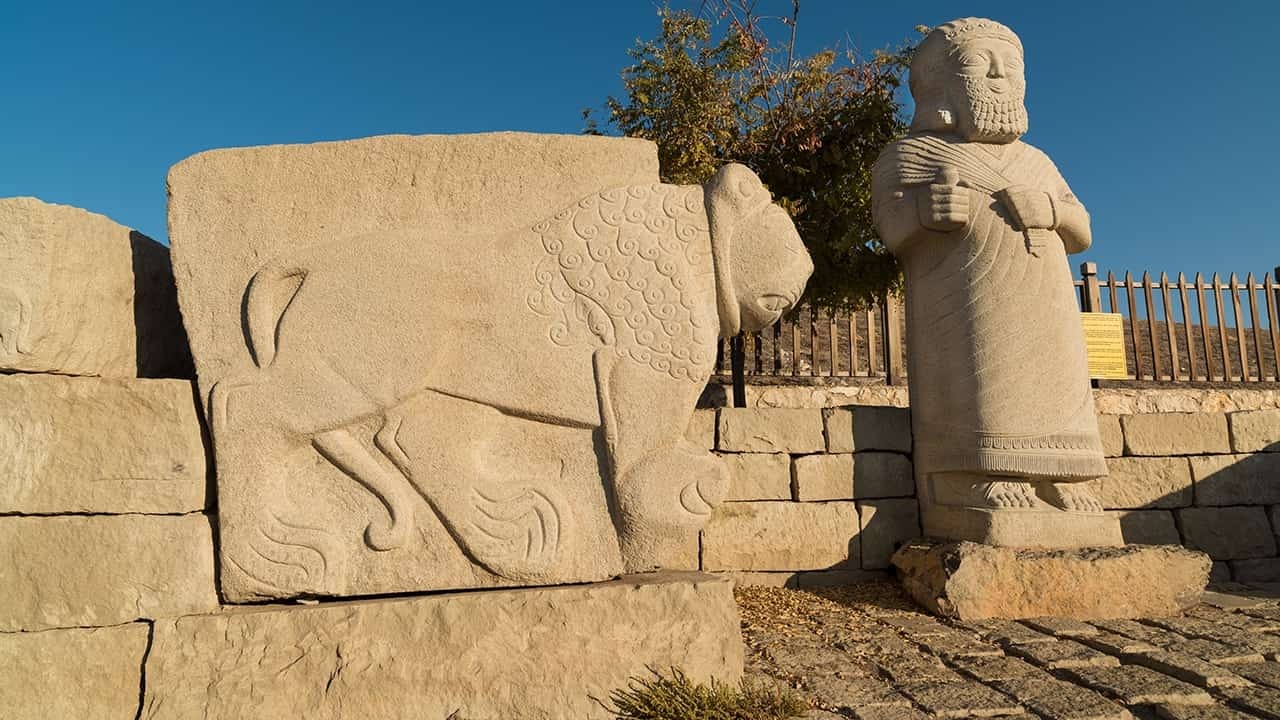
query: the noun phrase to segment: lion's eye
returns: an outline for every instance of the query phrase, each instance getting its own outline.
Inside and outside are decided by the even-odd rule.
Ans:
[[[763,309],[771,313],[779,313],[785,310],[789,304],[788,298],[775,294],[767,294],[760,297],[757,301],[758,305]]]

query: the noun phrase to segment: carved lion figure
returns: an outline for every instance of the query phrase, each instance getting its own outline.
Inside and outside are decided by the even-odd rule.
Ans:
[[[443,237],[428,227],[414,227],[326,243],[259,268],[244,293],[243,327],[255,370],[220,382],[210,393],[214,434],[252,432],[255,458],[238,458],[237,466],[272,484],[271,457],[285,447],[306,443],[382,500],[387,516],[371,520],[363,538],[373,551],[402,547],[413,538],[412,494],[425,498],[467,557],[479,567],[512,580],[537,581],[558,563],[557,548],[571,510],[552,477],[533,479],[488,460],[495,439],[518,454],[520,438],[493,438],[495,414],[591,431],[599,438],[600,466],[626,570],[660,567],[669,548],[697,531],[727,490],[727,472],[718,457],[683,440],[696,401],[714,367],[717,338],[768,327],[797,302],[814,267],[793,225],[749,168],[730,164],[704,186],[645,185],[604,190],[523,229]],[[324,570],[296,531],[276,523],[268,535],[275,547],[222,550],[244,574],[261,579],[278,573],[254,571],[255,562],[285,562],[301,568],[311,586],[322,587]],[[350,433],[352,425],[374,419],[380,426],[371,448]],[[246,429],[234,421],[248,402],[255,406],[243,416],[269,419]]]

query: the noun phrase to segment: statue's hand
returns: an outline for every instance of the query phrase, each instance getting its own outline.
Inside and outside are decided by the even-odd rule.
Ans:
[[[1048,193],[1023,185],[1014,185],[998,192],[997,197],[1013,218],[1015,229],[1024,231],[1030,229],[1053,229],[1056,225],[1056,215],[1051,197]]]
[[[964,227],[970,220],[970,195],[968,189],[958,186],[959,176],[954,170],[947,169],[940,172],[936,183],[921,187],[917,191],[917,207],[920,224],[927,229],[940,232],[950,232]]]

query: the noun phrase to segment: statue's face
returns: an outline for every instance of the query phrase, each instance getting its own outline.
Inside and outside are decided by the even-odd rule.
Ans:
[[[953,86],[953,95],[951,104],[957,111],[956,132],[966,140],[996,143],[1007,143],[1015,140],[1027,131],[1028,121],[1024,102],[1025,86],[1023,59],[1019,49],[1007,40],[986,37],[968,40],[956,48],[951,55],[952,66],[960,82]]]
[[[754,332],[770,326],[797,303],[813,270],[813,264],[790,218],[782,208],[771,204],[752,218],[735,234],[731,248],[731,265],[733,285],[740,312],[741,331]]]

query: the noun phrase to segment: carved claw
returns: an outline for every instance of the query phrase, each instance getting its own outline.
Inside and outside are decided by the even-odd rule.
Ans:
[[[1068,512],[1075,512],[1098,513],[1104,511],[1103,505],[1091,491],[1082,483],[1046,483],[1039,489],[1046,502]]]
[[[995,509],[1030,509],[1039,505],[1033,485],[1027,482],[1013,481],[995,481],[987,483],[978,484],[976,496],[981,499],[982,505]]]

